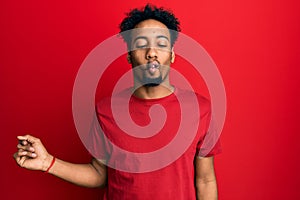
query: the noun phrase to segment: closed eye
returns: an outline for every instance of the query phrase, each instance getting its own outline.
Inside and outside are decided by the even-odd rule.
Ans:
[[[158,47],[162,47],[163,48],[169,46],[165,44],[158,44]]]
[[[148,44],[148,42],[146,38],[142,37],[138,37],[135,41],[134,44],[135,48],[146,48]]]
[[[146,48],[148,46],[146,45],[136,45],[136,48],[141,48],[139,49],[143,48]]]

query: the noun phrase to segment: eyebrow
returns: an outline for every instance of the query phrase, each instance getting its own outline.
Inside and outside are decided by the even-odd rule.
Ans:
[[[169,38],[163,35],[159,35],[159,36],[156,37],[159,38],[164,38],[169,41]]]
[[[133,42],[135,42],[139,39],[145,39],[146,41],[147,37],[143,36],[139,36],[135,38]],[[164,38],[169,41],[169,38],[167,36],[161,35],[159,35],[155,38],[159,39],[160,38]]]
[[[139,39],[148,39],[144,36],[139,36],[135,38],[133,42],[135,42]]]

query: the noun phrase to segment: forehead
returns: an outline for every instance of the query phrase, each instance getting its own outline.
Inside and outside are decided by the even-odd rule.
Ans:
[[[150,19],[149,20],[145,20],[141,22],[136,25],[132,32],[132,37],[134,38],[139,36],[154,37],[158,36],[159,35],[165,36],[168,38],[170,37],[170,33],[169,30],[166,25],[156,20]]]

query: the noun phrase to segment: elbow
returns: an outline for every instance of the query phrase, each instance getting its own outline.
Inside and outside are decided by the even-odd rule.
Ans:
[[[200,185],[214,183],[216,182],[216,177],[214,176],[210,176],[212,177],[206,177],[196,178],[196,185]]]
[[[106,186],[106,181],[98,180],[94,180],[96,181],[92,181],[85,185],[86,187],[91,188],[105,188]]]
[[[99,165],[94,159],[90,165],[94,173],[92,173],[92,177],[90,179],[89,187],[92,188],[104,188],[107,184],[107,171],[106,166],[102,165]]]
[[[196,178],[195,183],[196,188],[198,189],[202,188],[207,185],[216,185],[217,181],[215,176],[209,176],[211,177],[206,177]]]
[[[89,188],[102,188],[106,187],[106,179],[100,175],[95,173],[94,176],[91,177],[86,179],[86,181],[82,184],[79,185],[82,186]]]

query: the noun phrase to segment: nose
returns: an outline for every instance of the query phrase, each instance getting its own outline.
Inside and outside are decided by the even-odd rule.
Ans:
[[[157,52],[155,48],[151,47],[149,47],[146,54],[146,58],[147,60],[152,59],[156,59],[157,57]]]

